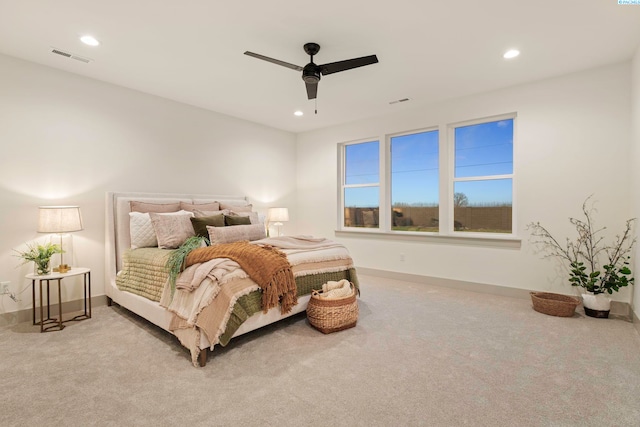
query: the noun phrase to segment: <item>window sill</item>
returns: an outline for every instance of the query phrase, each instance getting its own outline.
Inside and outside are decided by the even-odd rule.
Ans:
[[[400,232],[394,232],[374,231],[370,229],[364,230],[335,230],[335,237],[354,237],[372,239],[394,240],[420,242],[438,244],[445,244],[467,246],[492,247],[510,249],[521,249],[521,239],[512,235],[496,236],[477,233],[460,235],[449,235],[434,233]]]

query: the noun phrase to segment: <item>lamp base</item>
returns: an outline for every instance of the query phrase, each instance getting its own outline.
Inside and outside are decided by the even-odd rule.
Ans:
[[[71,268],[69,265],[66,264],[62,264],[52,270],[55,272],[61,273],[65,273],[72,269]]]

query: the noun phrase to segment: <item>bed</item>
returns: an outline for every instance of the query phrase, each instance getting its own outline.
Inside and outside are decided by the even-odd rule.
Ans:
[[[189,194],[125,193],[110,192],[106,194],[106,245],[105,292],[110,306],[114,302],[174,335],[190,351],[193,364],[205,367],[209,352],[217,345],[226,345],[231,339],[306,310],[312,289],[321,289],[324,282],[346,280],[358,285],[352,261],[345,247],[326,239],[305,236],[291,237],[264,237],[264,217],[255,212],[245,197]],[[212,246],[190,250],[176,279],[169,281],[165,263],[182,239],[174,241],[177,221],[184,225],[186,216],[213,220],[222,211],[225,223],[221,226],[206,226]],[[255,258],[238,259],[238,253],[267,258],[275,267],[266,268]],[[172,221],[169,239],[159,226]],[[156,233],[145,230],[151,217]],[[190,220],[195,229],[203,223]],[[219,212],[212,211],[217,203]],[[147,221],[141,227],[139,221]],[[286,261],[280,261],[285,253]],[[294,300],[286,303],[291,296]]]

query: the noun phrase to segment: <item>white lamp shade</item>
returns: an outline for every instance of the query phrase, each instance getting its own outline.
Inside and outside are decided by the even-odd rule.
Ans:
[[[39,209],[39,219],[37,231],[43,233],[65,233],[83,230],[82,220],[79,206],[41,206]]]
[[[289,220],[288,208],[269,208],[268,211],[268,220],[271,222],[284,222]]]

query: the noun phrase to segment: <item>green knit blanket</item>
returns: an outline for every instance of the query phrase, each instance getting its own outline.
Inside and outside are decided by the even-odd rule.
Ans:
[[[261,291],[255,291],[239,298],[234,306],[233,310],[225,331],[220,337],[220,343],[223,347],[227,345],[235,333],[246,320],[254,314],[262,311],[261,302]],[[297,277],[296,281],[298,297],[309,294],[314,290],[322,290],[322,284],[331,281],[338,281],[344,279],[351,281],[359,289],[359,285],[355,268],[342,271],[316,274]]]
[[[169,257],[173,251],[154,248],[139,248],[127,250],[123,254],[123,267],[116,278],[116,286],[122,291],[127,291],[144,297],[153,301],[159,302],[165,285],[169,277],[169,273],[165,266]]]

